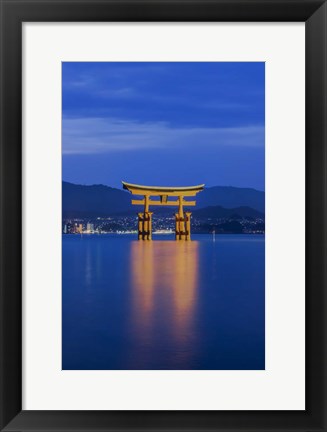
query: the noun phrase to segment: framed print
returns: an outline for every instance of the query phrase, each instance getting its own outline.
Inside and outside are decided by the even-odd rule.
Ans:
[[[1,0],[1,327],[1,430],[247,430],[325,430],[326,354],[325,244],[326,48],[326,2],[304,1],[161,2],[59,1],[19,2]]]

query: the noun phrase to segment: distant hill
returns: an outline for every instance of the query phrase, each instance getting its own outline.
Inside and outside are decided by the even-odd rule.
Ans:
[[[142,207],[136,207],[131,205],[131,194],[123,189],[112,188],[104,185],[94,185],[90,186],[78,185],[66,182],[62,182],[62,213],[64,218],[121,215],[135,214]],[[202,209],[210,207],[220,207],[209,212],[222,212],[221,208],[235,212],[235,208],[242,208],[250,207],[252,211],[256,211],[264,213],[265,203],[265,193],[254,189],[217,186],[216,187],[206,188],[196,196],[197,206],[190,209],[194,214]],[[158,213],[174,212],[174,208],[170,207],[166,209],[158,207],[154,210]]]
[[[197,195],[197,208],[201,208],[209,206],[214,206],[219,205],[226,208],[232,208],[245,206],[250,207],[263,213],[265,212],[265,194],[264,192],[249,188],[240,188],[228,186],[216,186],[205,188],[203,192],[202,192]]]
[[[83,217],[106,216],[118,213],[124,213],[132,210],[131,197],[128,192],[103,185],[91,185],[93,186],[78,185],[66,182],[62,182],[62,209],[63,217],[69,218],[72,217]]]
[[[206,218],[226,218],[236,216],[234,217],[239,217],[244,218],[242,217],[259,218],[264,218],[264,214],[250,207],[244,206],[234,208],[230,209],[219,206],[210,206],[197,210],[193,211],[193,217]]]

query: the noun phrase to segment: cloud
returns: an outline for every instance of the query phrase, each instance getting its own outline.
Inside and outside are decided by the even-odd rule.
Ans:
[[[84,91],[88,91],[88,88],[93,86],[94,84],[94,80],[91,76],[85,75],[83,75],[76,78],[68,80],[63,80],[63,87],[66,91],[70,89],[74,90],[75,92],[77,88],[80,92],[82,88],[84,88]]]
[[[62,138],[63,142],[63,154],[67,155],[90,154],[99,154],[144,149],[162,149],[181,148],[194,147],[198,145],[200,149],[216,146],[228,146],[259,147],[264,148],[264,126],[258,126],[235,127],[227,128],[197,127],[174,127],[166,122],[143,122],[113,118],[63,118]]]
[[[128,99],[138,97],[138,95],[135,89],[131,87],[125,87],[117,88],[113,89],[104,87],[99,90],[95,90],[92,94],[98,96],[96,97],[106,98],[113,99],[111,98]]]

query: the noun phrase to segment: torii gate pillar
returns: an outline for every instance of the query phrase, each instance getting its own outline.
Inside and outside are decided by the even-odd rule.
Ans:
[[[152,216],[153,212],[145,212],[143,213],[138,213],[138,239],[141,240],[152,240]]]
[[[183,196],[179,196],[179,212],[175,214],[175,239],[178,240],[191,240],[191,226],[190,222],[191,218],[191,212],[185,212],[184,214],[183,207],[184,198]]]

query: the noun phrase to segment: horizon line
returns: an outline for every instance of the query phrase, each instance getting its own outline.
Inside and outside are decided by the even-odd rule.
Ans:
[[[101,183],[84,184],[80,183],[74,183],[71,181],[63,180],[62,178],[62,183],[68,183],[77,186],[83,186],[87,187],[98,186],[102,186],[111,188],[119,190],[123,190],[125,189],[121,188],[115,186],[111,186],[107,184]],[[216,187],[221,187],[243,189],[250,189],[265,193],[265,190],[258,189],[254,187],[244,186],[223,185],[222,185],[215,185],[211,186],[206,186],[205,189],[208,189]]]

